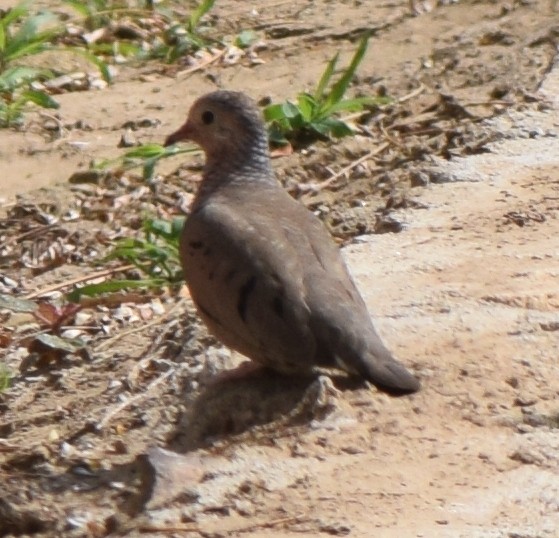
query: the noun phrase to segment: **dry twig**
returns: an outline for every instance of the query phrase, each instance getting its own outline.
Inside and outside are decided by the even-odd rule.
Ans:
[[[173,374],[175,373],[175,369],[171,368],[153,381],[140,393],[132,397],[118,405],[108,412],[95,426],[95,431],[102,431],[112,419],[119,413],[126,408],[146,398],[149,394],[152,391],[166,380]]]
[[[386,142],[372,150],[354,161],[324,181],[313,186],[311,191],[308,195],[309,198],[315,195],[323,189],[332,185],[335,181],[360,164],[366,161],[372,157],[380,153],[389,147],[390,143]],[[306,197],[302,197],[304,201]]]
[[[228,49],[223,49],[217,54],[208,60],[197,65],[184,70],[180,71],[176,73],[176,77],[183,77],[191,74],[199,70],[201,70],[210,65],[225,55]]]
[[[137,327],[134,327],[126,331],[123,331],[106,340],[102,341],[95,349],[96,351],[100,351],[113,344],[118,340],[124,337],[134,333],[142,331],[152,326],[159,325],[163,322],[162,321],[168,317],[181,306],[185,303],[185,299],[183,298],[176,303],[171,309],[150,322]]]

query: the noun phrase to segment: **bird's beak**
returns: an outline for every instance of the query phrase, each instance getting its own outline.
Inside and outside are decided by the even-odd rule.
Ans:
[[[181,127],[166,138],[164,145],[166,147],[174,144],[182,140],[191,139],[192,133],[192,128],[187,120]]]

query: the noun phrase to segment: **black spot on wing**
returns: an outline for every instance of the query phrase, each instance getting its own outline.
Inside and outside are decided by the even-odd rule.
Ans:
[[[249,298],[255,287],[257,280],[255,276],[251,276],[242,286],[239,291],[239,296],[237,306],[237,310],[239,315],[242,320],[246,322],[246,316]]]
[[[284,307],[283,294],[279,293],[276,297],[275,296],[272,303],[273,309],[276,314],[279,318],[283,319],[284,315]]]
[[[204,245],[205,244],[201,241],[193,241],[189,242],[189,244],[190,247],[197,250],[198,249],[202,248]]]

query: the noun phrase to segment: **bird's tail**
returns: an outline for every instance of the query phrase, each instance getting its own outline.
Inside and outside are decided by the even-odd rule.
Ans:
[[[385,390],[393,394],[406,394],[415,392],[420,389],[420,381],[399,362],[392,358],[380,359],[374,356],[365,356],[362,360],[362,367],[361,374],[368,380],[380,388]]]
[[[378,339],[373,345],[368,345],[358,353],[348,353],[347,349],[344,357],[336,353],[336,362],[339,367],[350,373],[360,375],[382,390],[395,395],[409,394],[420,390],[420,381],[398,361],[392,355]]]

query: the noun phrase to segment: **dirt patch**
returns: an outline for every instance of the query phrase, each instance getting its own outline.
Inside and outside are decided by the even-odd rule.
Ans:
[[[62,94],[59,119],[63,129],[55,135],[44,126],[49,118],[33,114],[23,131],[0,131],[0,162],[8,213],[2,224],[2,292],[25,296],[87,274],[109,240],[137,228],[143,212],[166,216],[176,215],[196,187],[196,158],[181,166],[178,159],[163,165],[155,188],[149,189],[135,178],[102,185],[69,185],[65,180],[95,158],[116,157],[126,121],[138,122],[138,141],[160,141],[175,128],[196,96],[217,86],[280,100],[316,83],[326,61],[340,48],[347,59],[363,29],[373,29],[370,48],[354,89],[356,93],[383,91],[402,101],[360,122],[361,135],[336,144],[321,143],[273,162],[284,185],[326,221],[337,237],[385,341],[423,380],[421,393],[396,400],[349,379],[324,376],[293,380],[265,372],[215,385],[215,375],[243,361],[206,334],[187,297],[127,295],[125,305],[89,305],[83,318],[91,337],[85,350],[49,358],[19,343],[38,329],[28,313],[1,315],[15,342],[6,348],[4,361],[14,374],[11,387],[0,395],[0,455],[3,489],[0,499],[0,535],[89,536],[372,536],[508,537],[557,535],[558,326],[559,107],[556,56],[558,14],[548,1],[496,5],[491,2],[459,2],[414,18],[406,2],[371,6],[363,2],[274,2],[264,7],[222,1],[215,11],[216,31],[231,33],[253,26],[266,40],[262,64],[213,65],[187,78],[170,78],[156,67],[122,68],[115,84],[104,91]],[[386,149],[354,163],[385,143]],[[40,224],[41,236],[28,237]]]

